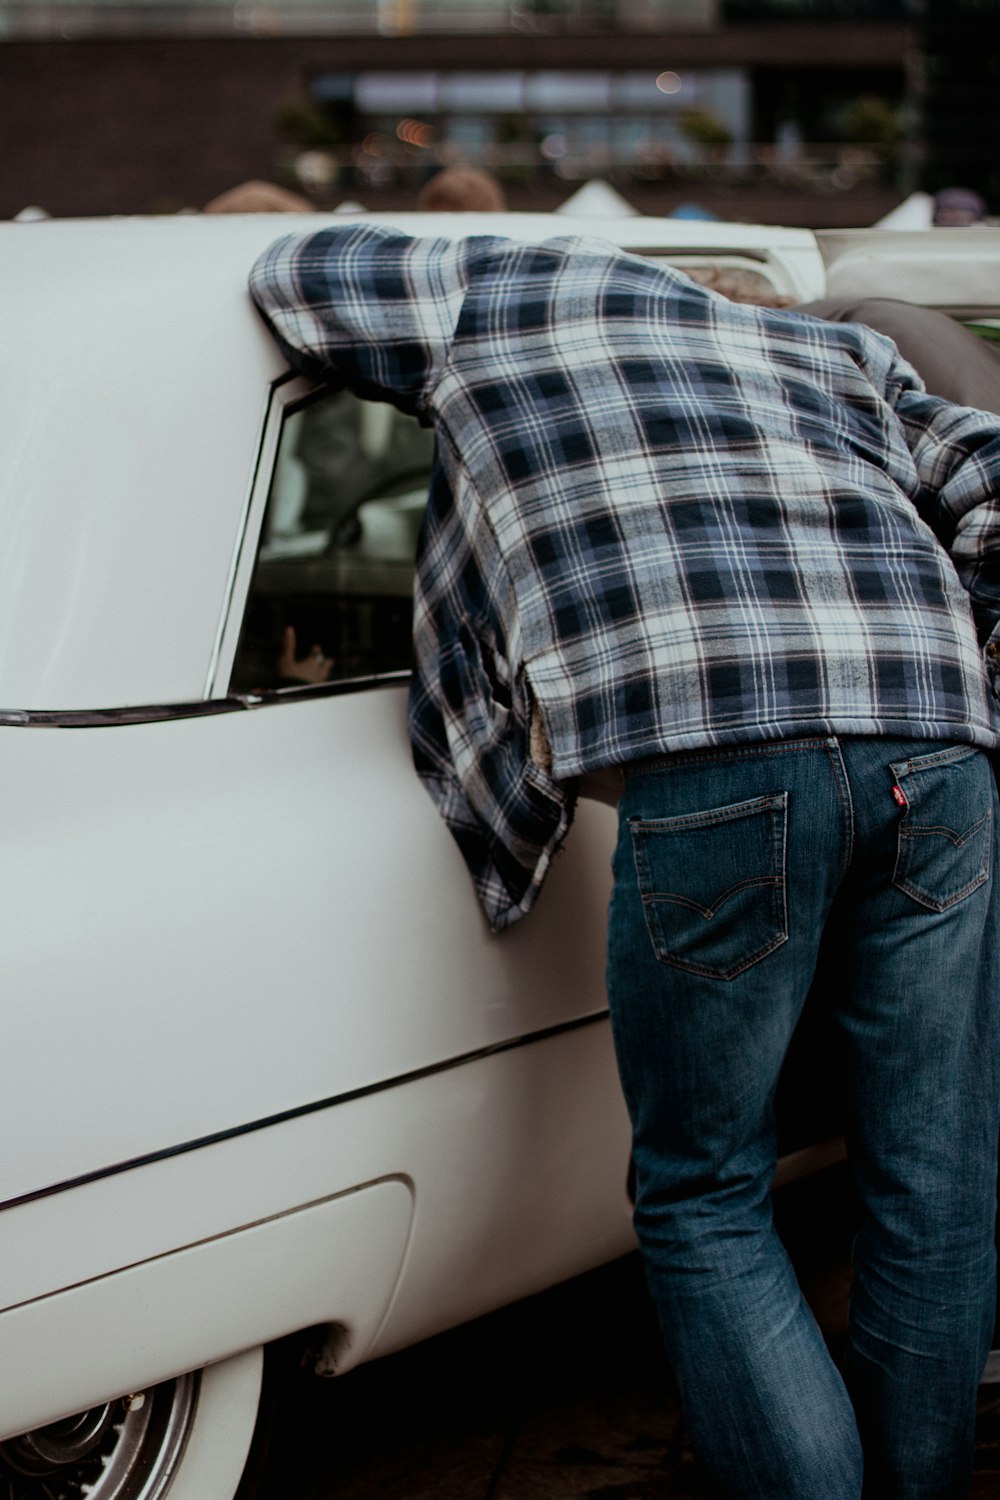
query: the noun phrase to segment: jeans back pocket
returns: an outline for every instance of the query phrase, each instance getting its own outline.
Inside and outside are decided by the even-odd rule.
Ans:
[[[669,965],[711,978],[732,979],[769,954],[787,939],[785,864],[787,793],[780,793],[702,812],[656,819],[629,818],[636,870],[647,926],[657,959]]]
[[[899,823],[893,884],[918,904],[940,913],[966,898],[989,878],[992,835],[992,772],[985,756],[974,748],[960,747],[892,764],[891,769],[908,805]]]

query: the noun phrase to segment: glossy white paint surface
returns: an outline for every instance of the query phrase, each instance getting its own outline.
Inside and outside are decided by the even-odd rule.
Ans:
[[[64,1415],[165,1379],[187,1366],[207,1364],[218,1357],[309,1324],[318,1305],[329,1318],[344,1301],[353,1307],[355,1336],[364,1346],[378,1326],[405,1250],[412,1200],[405,1182],[387,1181],[191,1247],[53,1296],[0,1315],[0,1366],[19,1375],[5,1392],[0,1438],[44,1423],[56,1404]],[[365,1260],[341,1254],[343,1243],[365,1244]],[[321,1284],[324,1290],[318,1302],[314,1288]]]
[[[414,1341],[621,1254],[633,1244],[624,1187],[629,1135],[604,1024],[506,1052],[393,1089],[7,1211],[8,1238],[0,1274],[27,1299],[0,1316],[0,1365],[22,1372],[0,1401],[0,1430],[10,1432],[322,1320],[335,1321],[348,1331],[338,1369]],[[32,1298],[44,1278],[69,1266],[80,1281],[61,1294]],[[67,1242],[47,1256],[41,1274],[24,1263],[55,1235]],[[396,1162],[396,1177],[352,1192],[386,1161]],[[50,1358],[57,1330],[62,1343],[59,1361]],[[109,1320],[105,1336],[93,1343],[103,1318]]]
[[[629,1138],[604,1010],[603,937],[615,819],[608,809],[585,803],[534,915],[499,939],[488,934],[458,852],[411,770],[402,685],[187,719],[77,729],[0,726],[0,980],[4,996],[4,1081],[0,1104],[0,1368],[0,1430],[8,1433],[323,1319],[350,1331],[345,1368],[599,1263],[632,1244],[624,1188]],[[221,217],[0,226],[0,288],[5,334],[0,373],[0,710],[117,708],[225,695],[256,543],[278,418],[269,386],[284,370],[244,291],[248,266],[277,234],[323,223],[322,218]],[[394,216],[401,228],[459,234],[498,231],[529,239],[584,231],[676,260],[748,259],[800,298],[824,292],[821,253],[809,232],[672,221]]]
[[[602,936],[614,815],[601,805],[586,807],[535,916],[498,942],[486,930],[457,848],[410,769],[403,688],[390,688],[182,721],[97,729],[0,729],[0,907],[5,913],[4,990],[18,1023],[4,1046],[10,1085],[0,1092],[0,1137],[20,1144],[0,1161],[0,1202],[129,1159],[420,1068],[604,1008]]]
[[[260,235],[203,232],[208,221],[195,219],[174,224],[123,220],[50,225],[53,235],[36,235],[31,225],[0,225],[4,350],[0,373],[0,707],[101,707],[198,697],[202,691],[239,518],[250,479],[267,384],[282,364],[249,305],[239,271],[253,259]]]
[[[828,295],[888,297],[946,309],[995,310],[1000,299],[1000,228],[978,227],[968,228],[943,228],[914,231],[871,230],[825,231],[816,236],[825,261]]]

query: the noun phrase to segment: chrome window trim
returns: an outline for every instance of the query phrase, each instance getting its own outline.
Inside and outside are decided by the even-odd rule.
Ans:
[[[285,417],[297,403],[322,391],[322,386],[289,371],[271,383],[258,434],[257,448],[233,555],[219,624],[206,678],[205,697],[216,701],[228,697],[228,684],[231,677],[256,561],[261,530]]]
[[[205,686],[205,697],[211,697],[217,673],[227,623],[231,610],[241,558],[244,549],[250,511],[264,452],[264,439],[277,386],[290,378],[290,372],[269,386],[259,419],[254,448],[255,455],[241,512],[237,535],[224,593],[222,607],[210,657]]]

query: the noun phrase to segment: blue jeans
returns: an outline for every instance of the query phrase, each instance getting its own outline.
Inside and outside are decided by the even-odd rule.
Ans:
[[[694,1446],[727,1495],[782,1500],[939,1500],[966,1495],[971,1473],[976,1388],[989,1345],[996,1292],[994,1239],[1000,1014],[994,823],[997,794],[987,755],[968,746],[868,738],[821,738],[674,755],[626,769],[609,929],[608,985],[618,1059],[633,1126],[637,1180],[636,1229]],[[769,1189],[776,1161],[773,1101],[780,1065],[819,964],[843,1055],[848,1148],[863,1205],[844,1374],[834,1366],[772,1224]]]

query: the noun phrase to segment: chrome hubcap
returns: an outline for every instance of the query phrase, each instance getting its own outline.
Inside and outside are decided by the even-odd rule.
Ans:
[[[164,1500],[180,1461],[195,1417],[200,1379],[197,1372],[166,1382],[140,1394],[100,1406],[0,1443],[0,1500]]]

